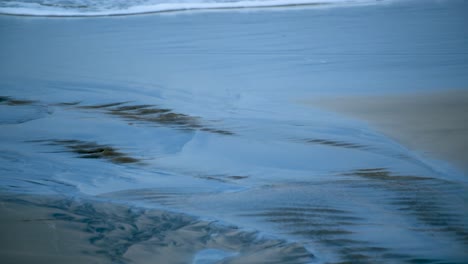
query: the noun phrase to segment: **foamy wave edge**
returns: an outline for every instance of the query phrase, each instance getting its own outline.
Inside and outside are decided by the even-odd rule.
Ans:
[[[381,2],[385,0],[266,0],[264,1],[249,1],[227,2],[210,2],[188,3],[165,3],[149,5],[143,5],[133,6],[126,9],[113,9],[98,11],[79,11],[71,9],[60,8],[48,9],[42,9],[23,7],[0,7],[0,14],[4,15],[27,16],[60,17],[85,17],[108,16],[118,16],[133,15],[155,13],[172,12],[196,10],[210,10],[237,9],[260,8],[288,7],[301,6],[314,6],[362,4],[367,4]]]

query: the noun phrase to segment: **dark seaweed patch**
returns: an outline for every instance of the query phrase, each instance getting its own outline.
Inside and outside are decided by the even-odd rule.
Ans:
[[[239,180],[248,178],[248,176],[245,176],[236,175],[232,176],[227,176],[227,178],[235,180]]]
[[[197,175],[196,177],[204,179],[217,181],[220,182],[225,182],[236,181],[248,178],[250,176],[232,175],[228,175],[221,174],[217,175]]]
[[[5,104],[10,106],[14,106],[29,105],[34,103],[37,101],[29,100],[24,100],[14,99],[8,96],[0,96],[0,104]]]
[[[64,102],[55,104],[53,105],[60,106],[75,106],[80,104],[82,102],[78,101],[74,101],[76,102]]]
[[[384,168],[373,168],[369,169],[360,169],[353,171],[349,173],[345,173],[342,175],[351,176],[357,176],[363,178],[374,180],[389,181],[401,181],[399,182],[408,181],[416,181],[433,180],[433,178],[418,176],[401,175],[391,174],[391,172]]]
[[[419,164],[420,161],[411,156],[401,153],[399,149],[390,149],[387,145],[383,146],[379,146],[379,144],[374,144],[368,145],[350,142],[348,141],[330,139],[320,138],[303,138],[301,139],[293,138],[292,141],[298,143],[302,143],[314,145],[321,145],[329,147],[349,149],[358,150],[385,156],[407,161]]]
[[[122,106],[115,108],[111,111],[115,112],[130,111],[135,111],[139,112],[143,111],[145,108],[149,108],[153,106],[151,105],[145,104],[147,105],[138,105]]]
[[[3,103],[8,101],[9,99],[9,97],[4,96],[0,96],[0,103]]]
[[[96,109],[107,108],[120,105],[127,103],[128,102],[118,102],[114,103],[102,104],[96,105],[80,106],[79,107],[79,108],[88,109]]]
[[[339,147],[353,149],[365,149],[369,148],[367,146],[343,141],[332,140],[324,139],[304,139],[303,142],[314,144],[318,144],[335,147]]]
[[[94,142],[89,142],[77,140],[42,140],[37,142],[43,142],[50,145],[58,145],[66,147],[70,152],[77,154],[79,158],[94,159],[103,159],[109,161],[113,163],[120,164],[135,163],[140,162],[140,160],[132,157],[120,151],[114,147],[108,145],[104,145],[98,144]]]
[[[234,132],[210,127],[206,126],[202,119],[200,117],[192,116],[186,114],[174,112],[172,109],[162,108],[155,105],[143,104],[137,104],[133,105],[126,102],[118,102],[114,103],[96,105],[78,106],[82,109],[97,109],[102,110],[106,113],[115,116],[117,116],[128,121],[150,124],[154,124],[162,126],[167,126],[177,128],[181,130],[191,131],[195,130],[224,135],[234,135]]]

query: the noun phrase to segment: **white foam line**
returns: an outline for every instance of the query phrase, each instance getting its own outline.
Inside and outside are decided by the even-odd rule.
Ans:
[[[263,1],[249,1],[227,2],[209,2],[187,3],[165,3],[149,5],[132,6],[126,9],[112,9],[100,11],[76,11],[59,8],[47,9],[41,6],[40,8],[14,7],[0,7],[0,14],[8,15],[29,16],[73,17],[102,16],[117,16],[143,14],[195,10],[222,9],[262,8],[275,7],[301,6],[326,5],[344,5],[383,2],[385,0],[265,0]]]

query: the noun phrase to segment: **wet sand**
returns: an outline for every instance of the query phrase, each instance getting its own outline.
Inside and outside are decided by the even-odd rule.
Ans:
[[[467,2],[436,4],[418,0],[391,4],[322,9],[282,9],[255,11],[193,12],[125,17],[78,18],[0,17],[0,146],[0,233],[0,258],[2,263],[289,263],[464,263],[468,241],[467,183],[452,181],[420,162],[419,157],[361,122],[355,122],[298,105],[297,101],[315,93],[348,94],[398,93],[455,87],[466,88],[468,56],[465,33]],[[372,98],[376,109],[385,105]],[[46,198],[43,193],[64,195]],[[3,191],[17,194],[1,196]]]
[[[23,195],[3,193],[0,197],[0,256],[2,263],[146,263],[214,263],[219,260],[228,263],[307,263],[314,257],[300,243],[290,243],[282,240],[258,238],[257,232],[246,232],[235,227],[222,225],[215,222],[202,221],[184,214],[157,210],[150,210],[103,202],[54,196]]]
[[[445,92],[413,93],[383,96],[367,96],[329,97],[313,99],[306,101],[311,105],[366,121],[373,127],[404,145],[428,158],[437,159],[451,163],[468,175],[468,90],[450,90]]]

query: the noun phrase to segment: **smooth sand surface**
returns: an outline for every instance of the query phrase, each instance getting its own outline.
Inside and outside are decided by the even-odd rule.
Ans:
[[[60,208],[37,206],[13,199],[9,197],[9,199],[2,199],[0,206],[0,230],[1,234],[0,239],[0,258],[3,263],[111,263],[103,256],[99,256],[93,253],[99,251],[98,247],[87,242],[93,237],[91,233],[84,232],[87,224],[76,221],[62,221],[59,216],[65,216]],[[39,198],[36,202],[42,202]]]
[[[444,92],[417,93],[381,96],[365,96],[331,97],[311,99],[306,102],[320,108],[337,112],[366,121],[378,130],[406,146],[422,154],[426,157],[447,161],[468,174],[468,90],[451,90]]]

